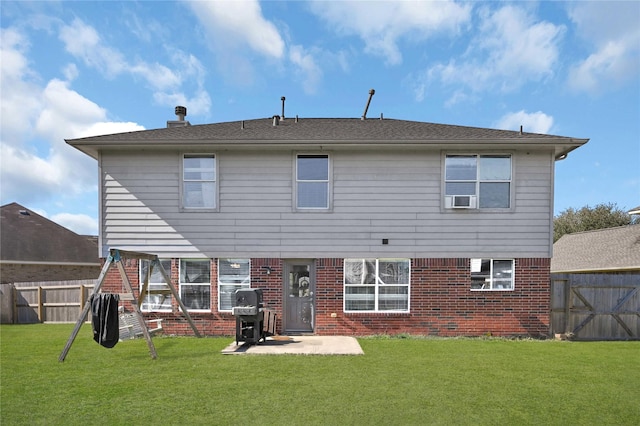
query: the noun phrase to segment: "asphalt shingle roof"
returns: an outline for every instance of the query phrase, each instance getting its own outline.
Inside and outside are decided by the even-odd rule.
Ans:
[[[563,235],[553,246],[553,257],[551,263],[551,272],[555,273],[564,272],[575,272],[629,270],[635,269],[640,270],[640,225],[631,225]]]
[[[97,241],[92,237],[79,235],[68,229],[16,203],[10,203],[0,207],[0,257],[2,261],[67,263],[80,264],[100,264]]]
[[[250,120],[172,127],[66,140],[70,144],[95,157],[98,147],[131,145],[156,146],[173,144],[180,142],[197,144],[210,143],[257,144],[272,145],[276,143],[312,143],[335,144],[354,143],[358,144],[397,143],[442,144],[454,141],[470,143],[498,143],[503,142],[529,144],[535,143],[561,147],[560,152],[568,152],[587,142],[587,139],[580,139],[558,136],[512,131],[392,119],[328,118],[287,118],[275,126],[273,118],[263,118]]]

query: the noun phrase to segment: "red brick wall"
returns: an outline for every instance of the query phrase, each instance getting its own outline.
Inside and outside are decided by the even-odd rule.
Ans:
[[[470,291],[470,259],[413,259],[411,268],[410,313],[343,313],[343,259],[316,259],[316,293],[315,332],[320,335],[338,335],[407,334],[449,336],[539,336],[549,334],[549,304],[550,260],[545,258],[527,259],[516,259],[515,286],[514,291]],[[251,260],[252,287],[263,289],[265,305],[278,313],[278,331],[281,331],[282,299],[283,288],[282,279],[283,263],[281,259],[260,259]],[[211,260],[211,299],[212,313],[189,312],[202,335],[235,335],[235,318],[229,313],[217,312],[217,260]],[[191,328],[174,301],[174,313],[153,312],[145,314],[151,318],[164,318],[165,333],[193,335]],[[110,271],[103,286],[105,292],[125,292],[118,270],[114,267]],[[126,260],[125,269],[137,296],[138,282],[138,261]],[[178,280],[178,260],[174,259],[171,275],[177,289]],[[131,306],[125,302],[125,307],[130,310]]]
[[[470,291],[470,272],[469,259],[413,259],[411,268],[410,313],[342,313],[342,266],[332,268],[334,273],[325,272],[325,281],[318,277],[318,288],[322,288],[323,297],[317,298],[316,333],[321,334],[348,334],[359,335],[408,333],[412,334],[446,336],[478,336],[483,335],[506,336],[522,335],[533,336],[547,335],[549,331],[549,259],[516,259],[515,291]],[[332,259],[321,259],[321,264]],[[332,312],[336,314],[336,318],[331,317]]]

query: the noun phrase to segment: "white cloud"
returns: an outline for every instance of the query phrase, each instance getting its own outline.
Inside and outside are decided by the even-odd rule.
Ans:
[[[105,44],[96,30],[79,19],[75,19],[70,25],[63,26],[60,31],[60,39],[65,43],[65,47],[68,52],[82,60],[84,64],[99,71],[107,78],[114,78],[125,75],[142,78],[154,92],[152,96],[154,100],[162,105],[176,106],[174,99],[192,100],[193,104],[188,104],[191,112],[206,115],[210,111],[211,101],[208,94],[204,88],[204,77],[206,70],[194,55],[189,55],[175,48],[167,47],[171,62],[172,68],[157,62],[147,62],[142,60],[128,61],[123,53]],[[196,94],[190,98],[184,91],[184,86],[190,86]]]
[[[303,81],[303,89],[306,93],[311,94],[315,93],[322,77],[322,71],[311,53],[307,51],[301,46],[296,45],[289,48],[289,59],[298,69]]]
[[[491,90],[498,90],[508,92],[515,90],[528,81],[539,81],[553,74],[553,70],[558,61],[559,51],[558,45],[566,28],[551,23],[537,20],[523,8],[511,5],[506,5],[494,11],[485,7],[479,10],[480,24],[465,54],[459,59],[452,59],[447,63],[440,63],[433,66],[415,81],[414,85],[418,86],[438,80],[446,85],[458,86],[462,85],[473,92],[481,92]],[[455,95],[459,100],[461,93],[458,88]],[[450,99],[449,103],[456,102]]]
[[[71,25],[63,26],[60,31],[60,38],[65,44],[66,50],[73,55],[82,59],[86,65],[96,69],[109,78],[113,78],[126,73],[141,77],[154,89],[161,90],[180,86],[181,82],[178,76],[171,70],[165,66],[157,63],[148,63],[141,61],[134,63],[129,63],[121,52],[106,45],[102,41],[96,30],[79,19],[75,19]]]
[[[80,19],[76,18],[70,25],[66,25],[61,28],[59,34],[60,40],[64,42],[66,50],[73,55],[82,59],[86,65],[90,66],[102,72],[107,76],[112,78],[124,72],[127,67],[124,56],[118,51],[103,44],[99,35],[94,28],[86,24]]]
[[[38,78],[30,69],[25,53],[29,47],[29,42],[20,32],[12,28],[2,29],[0,31],[0,126],[0,139],[4,142],[10,141],[14,146],[23,145],[32,133],[31,119],[37,114],[41,107],[40,92],[37,82]]]
[[[106,111],[70,88],[68,82],[52,78],[43,88],[37,74],[30,69],[27,55],[29,43],[25,36],[15,29],[3,29],[1,45],[2,62],[0,105],[2,110],[0,138],[0,178],[2,203],[16,201],[24,204],[39,203],[56,198],[68,201],[87,192],[94,192],[97,184],[95,161],[66,144],[63,139],[122,131],[139,130],[143,128],[135,123],[115,123],[108,120]],[[68,66],[62,71],[67,77],[75,77],[77,70],[74,66]]]
[[[346,2],[330,1],[316,1],[311,4],[311,10],[323,19],[341,35],[359,37],[365,44],[365,52],[372,55],[384,57],[387,64],[396,65],[402,63],[402,55],[398,45],[401,40],[423,40],[436,33],[443,32],[457,32],[462,25],[469,21],[471,8],[470,4],[459,4],[447,1],[430,2],[420,1],[406,1],[364,2],[354,1]]]
[[[245,0],[241,1],[228,1],[224,2],[214,1],[190,1],[189,3],[195,15],[209,33],[211,41],[219,48],[233,49],[239,46],[245,45],[255,52],[264,56],[279,59],[284,57],[285,45],[283,40],[274,24],[270,22],[263,17],[260,5],[257,0]]]
[[[570,17],[576,25],[577,33],[590,43],[594,49],[593,53],[572,66],[569,72],[568,84],[574,90],[595,93],[603,91],[610,87],[612,83],[618,87],[630,80],[637,79],[640,74],[640,27],[637,20],[640,15],[640,2],[576,2],[571,5],[569,12]]]
[[[263,16],[261,6],[257,0],[228,1],[210,1],[188,0],[188,4],[194,15],[200,23],[206,41],[213,54],[213,58],[217,65],[217,70],[227,83],[232,83],[238,86],[250,87],[260,78],[261,74],[257,67],[256,58],[260,57],[269,62],[265,67],[277,68],[282,60],[286,58],[285,47],[285,42],[275,25]]]
[[[554,121],[553,117],[546,114],[540,111],[531,113],[522,110],[520,111],[506,114],[499,119],[494,125],[494,127],[499,129],[517,131],[522,127],[524,132],[531,133],[548,134],[552,127]]]

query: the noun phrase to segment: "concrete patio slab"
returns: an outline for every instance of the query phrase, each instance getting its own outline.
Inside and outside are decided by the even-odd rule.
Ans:
[[[266,354],[270,355],[289,354],[320,355],[362,355],[364,354],[358,342],[354,337],[344,336],[276,336],[272,337],[268,337],[265,342],[254,345],[242,343],[238,345],[234,341],[221,352],[224,354]]]

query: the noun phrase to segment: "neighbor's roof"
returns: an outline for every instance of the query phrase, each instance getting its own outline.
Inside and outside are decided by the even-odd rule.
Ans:
[[[573,272],[619,271],[626,270],[640,270],[640,225],[629,225],[627,226],[568,234],[561,237],[553,246],[553,257],[551,263],[551,273]]]
[[[553,148],[556,156],[560,157],[586,143],[589,139],[584,139],[511,131],[391,119],[329,118],[287,118],[274,125],[274,118],[250,120],[163,128],[67,140],[69,144],[95,158],[102,148],[125,147],[144,148],[174,147],[177,141],[183,146],[222,145],[264,145],[268,146],[287,145],[376,145],[391,144],[449,146],[469,147],[469,145],[503,146],[524,145],[532,148],[536,146]]]
[[[632,209],[628,211],[628,214],[632,215],[636,214],[640,214],[640,206],[636,206],[638,207],[632,208]]]
[[[0,260],[5,263],[20,263],[92,265],[99,265],[98,246],[95,237],[79,235],[64,227],[16,203],[10,203],[0,207]]]

